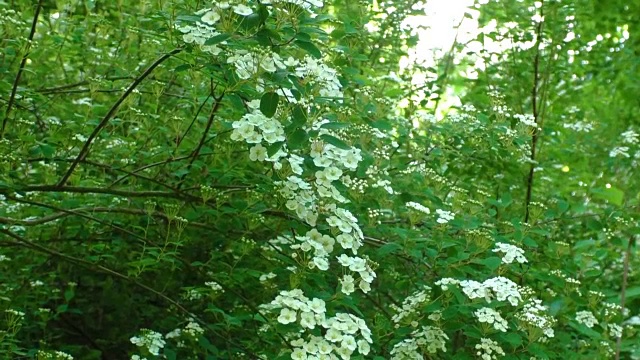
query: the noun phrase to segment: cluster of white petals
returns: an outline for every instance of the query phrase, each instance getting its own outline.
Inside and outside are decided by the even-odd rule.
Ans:
[[[440,328],[432,326],[423,326],[422,328],[413,331],[410,338],[408,338],[396,344],[391,351],[391,360],[420,359],[424,359],[423,353],[435,354],[439,351],[446,352],[446,343],[449,338],[447,334]]]
[[[597,324],[598,324],[598,320],[597,320],[592,312],[588,311],[580,311],[576,313],[576,321],[588,327],[589,328],[591,328]]]
[[[139,347],[142,347],[148,350],[148,352],[152,354],[157,356],[164,347],[166,343],[164,339],[162,334],[153,331],[148,329],[141,329],[141,336],[135,336],[130,338],[131,343]]]
[[[514,260],[520,263],[526,263],[527,259],[524,256],[524,250],[514,245],[498,242],[496,244],[496,248],[491,251],[496,252],[500,252],[505,254],[502,258],[502,263],[509,264],[513,263]]]
[[[396,324],[395,327],[398,328],[403,320],[412,318],[411,316],[419,312],[421,306],[430,300],[430,294],[431,288],[425,285],[422,289],[417,291],[406,297],[401,306],[399,307],[394,304],[391,304],[392,309],[397,313],[392,317],[392,321]]]
[[[418,211],[425,214],[430,214],[430,209],[416,202],[407,202],[406,205],[407,207]]]
[[[317,298],[309,299],[299,288],[289,291],[283,291],[269,304],[264,305],[261,307],[270,310],[280,310],[280,314],[277,319],[280,324],[288,324],[297,323],[304,329],[311,330],[318,327],[323,329],[324,336],[310,335],[305,338],[299,337],[289,343],[294,349],[291,359],[307,359],[311,356],[318,358],[336,359],[338,357],[345,360],[350,358],[356,351],[362,355],[367,355],[370,351],[370,346],[372,342],[371,331],[363,320],[351,314],[339,313],[332,317],[327,317],[325,301]]]
[[[552,327],[557,321],[551,316],[547,314],[548,310],[547,306],[542,305],[542,301],[533,297],[525,303],[521,311],[514,316],[522,323],[521,328],[526,327],[524,325],[532,326],[541,330],[545,338],[551,338],[556,336]]]
[[[500,301],[507,301],[516,307],[522,300],[522,296],[518,289],[518,285],[509,279],[500,276],[486,280],[482,283],[474,280],[459,280],[448,278],[444,278],[439,280],[434,284],[440,286],[443,290],[447,290],[449,285],[459,285],[462,289],[463,293],[470,299],[484,298],[488,303],[494,298]]]
[[[437,223],[444,224],[445,224],[454,219],[455,215],[453,212],[448,211],[440,209],[436,209],[436,212],[438,216]]]
[[[498,359],[498,356],[504,356],[506,355],[502,348],[501,348],[497,342],[487,338],[481,338],[481,342],[475,345],[475,349],[477,350],[476,355],[480,357],[483,360],[493,360]]]
[[[485,307],[475,311],[474,314],[479,322],[491,324],[495,329],[499,331],[506,332],[508,328],[507,321],[501,316],[499,312],[494,309]]]

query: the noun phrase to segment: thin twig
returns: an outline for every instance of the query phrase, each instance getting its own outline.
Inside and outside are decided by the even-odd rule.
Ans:
[[[38,218],[28,219],[19,219],[4,217],[0,217],[0,224],[18,225],[25,226],[35,226],[45,224],[66,217],[76,215],[79,213],[87,213],[91,214],[98,213],[117,213],[131,215],[148,215],[168,220],[169,216],[165,213],[157,211],[150,213],[143,209],[120,208],[102,207],[81,207],[58,212]],[[212,231],[219,231],[214,227],[205,223],[193,222],[189,221],[187,226],[191,226],[201,228]]]
[[[152,63],[127,89],[115,103],[90,135],[84,145],[79,154],[75,160],[57,185],[61,187],[65,185],[75,169],[81,161],[85,159],[88,154],[90,148],[93,140],[97,137],[101,130],[106,126],[109,121],[116,113],[119,107],[140,83],[158,66],[163,62],[172,56],[177,54],[182,51],[182,48],[177,48],[165,54]]]
[[[36,206],[53,210],[71,215],[73,215],[87,219],[114,229],[131,236],[143,242],[149,241],[147,239],[130,231],[126,229],[103,220],[94,217],[81,212],[77,212],[72,210],[69,210],[52,205],[30,200],[24,199],[19,199],[8,195],[6,198],[17,202]]]
[[[95,187],[69,186],[47,185],[28,185],[13,189],[13,191],[38,192],[61,192],[74,193],[97,194],[107,194],[125,197],[137,198],[138,197],[154,197],[195,200],[201,201],[201,198],[189,194],[164,191],[131,191],[105,188]],[[0,194],[8,194],[11,192],[0,189]]]
[[[31,45],[35,34],[37,23],[40,11],[42,7],[44,0],[39,0],[35,12],[32,24],[31,29],[25,51],[19,67],[18,72],[14,81],[12,89],[8,103],[7,108],[0,132],[0,139],[3,139],[6,127],[7,122],[9,118],[16,95],[17,91],[18,84],[27,62]]]
[[[191,155],[192,157],[187,166],[187,171],[180,181],[180,182],[177,186],[178,190],[186,179],[193,164],[196,160],[203,146],[210,131],[213,121],[218,110],[221,104],[225,94],[224,90],[219,97],[215,97],[215,95],[212,95],[214,99],[214,106],[213,106],[205,128],[203,132],[202,136],[197,146],[194,150]],[[211,93],[213,94],[216,88],[212,86]]]
[[[176,139],[176,146],[173,151],[174,156],[180,146],[182,142],[187,136],[190,131],[197,120],[199,115],[209,99],[213,96],[215,95],[213,94],[209,94],[199,107],[190,124],[187,128],[183,134]]]
[[[81,259],[70,256],[48,248],[34,242],[28,240],[8,230],[2,229],[0,227],[0,232],[12,238],[22,245],[31,249],[64,259],[68,261],[92,270],[97,270],[128,281],[143,289],[144,289],[156,295],[170,303],[178,309],[194,319],[198,319],[197,316],[189,311],[177,302],[166,295],[146,285],[141,283],[136,280],[109,268]],[[203,323],[205,321],[199,320]]]

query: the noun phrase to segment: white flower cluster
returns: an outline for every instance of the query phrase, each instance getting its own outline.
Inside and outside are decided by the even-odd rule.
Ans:
[[[629,153],[629,147],[625,146],[618,146],[620,147],[616,147],[609,152],[609,157],[615,158],[614,157],[622,156],[628,158],[630,157]]]
[[[498,242],[496,244],[496,248],[491,251],[496,252],[500,252],[505,254],[502,258],[502,263],[507,264],[511,264],[514,260],[520,263],[525,263],[528,261],[524,256],[524,250],[516,246],[509,244]]]
[[[618,146],[613,149],[609,152],[609,156],[612,157],[622,156],[627,158],[631,157],[630,153],[630,147],[639,143],[639,139],[640,135],[633,130],[629,129],[621,134],[622,139],[622,143],[628,146]],[[636,152],[635,159],[639,157],[640,152]]]
[[[231,139],[235,141],[244,141],[250,144],[257,144],[251,151],[251,161],[265,161],[266,157],[266,148],[260,146],[263,140],[269,144],[285,140],[284,132],[284,128],[280,122],[274,118],[268,118],[261,113],[259,109],[259,100],[248,102],[248,106],[253,110],[252,113],[245,114],[241,119],[233,123],[234,130],[231,135]],[[279,159],[269,159],[273,163]],[[257,149],[261,149],[258,156]]]
[[[360,276],[358,287],[365,293],[369,292],[371,289],[370,285],[376,277],[376,274],[370,265],[370,261],[359,257],[350,257],[345,254],[343,254],[338,257],[338,262],[344,267],[348,268],[351,272],[356,273]],[[340,280],[341,286],[341,290],[344,294],[348,295],[355,291],[354,277],[350,274],[345,274]]]
[[[445,224],[454,219],[455,215],[454,213],[449,211],[439,209],[435,209],[438,216],[437,223],[441,224]]]
[[[289,291],[282,291],[270,304],[262,305],[264,309],[273,310],[280,309],[280,314],[277,319],[280,324],[290,324],[298,321],[303,329],[313,330],[317,327],[324,329],[323,336],[310,335],[307,339],[299,338],[290,343],[295,348],[291,359],[307,359],[311,356],[320,359],[337,359],[337,356],[346,360],[356,351],[363,355],[367,355],[370,350],[370,344],[372,343],[371,332],[363,320],[353,315],[344,313],[337,313],[334,317],[326,318],[326,305],[324,301],[318,298],[308,299],[301,290],[296,289]]]
[[[211,8],[206,8],[198,11],[194,14],[200,17],[200,21],[193,25],[176,26],[183,35],[183,41],[187,43],[194,43],[200,46],[202,50],[213,55],[221,54],[222,50],[217,44],[211,45],[205,45],[205,41],[221,34],[215,27],[222,19],[228,18],[228,13],[233,13],[242,16],[248,16],[254,13],[254,10],[241,1],[223,1],[221,2],[215,2],[215,7]],[[316,0],[260,0],[262,4],[292,3],[311,11],[313,6],[322,8],[323,2]],[[219,44],[225,45],[227,41],[223,41]]]
[[[131,343],[139,347],[145,348],[153,355],[159,355],[161,349],[163,349],[166,343],[161,334],[148,329],[141,329],[141,336],[135,336],[130,338]]]
[[[321,0],[261,0],[259,1],[263,4],[269,4],[288,3],[297,5],[305,9],[310,10],[314,7],[323,7],[323,1]]]
[[[24,312],[12,309],[6,309],[5,312],[6,313],[16,317],[17,318],[21,319],[24,318],[25,314]]]
[[[593,125],[590,123],[585,122],[581,121],[578,121],[574,123],[564,123],[562,127],[567,128],[573,130],[577,132],[587,132],[587,133],[594,129]]]
[[[295,211],[297,216],[312,226],[315,226],[318,216],[318,212],[317,197],[311,185],[298,176],[292,175],[285,180],[275,182],[275,185],[279,188],[278,192],[286,201],[286,207],[290,210]]]
[[[602,302],[605,317],[609,317],[614,316],[621,313],[624,315],[622,316],[627,316],[629,310],[626,308],[623,309],[619,304],[608,302],[604,302],[603,304]]]
[[[478,350],[476,353],[481,359],[486,360],[494,360],[498,358],[498,356],[504,356],[506,355],[502,348],[501,348],[497,342],[487,338],[481,338],[481,342],[475,345],[475,349]]]
[[[448,290],[448,285],[458,285],[462,287],[462,290],[469,299],[484,298],[489,303],[494,296],[499,301],[509,301],[513,306],[517,306],[522,301],[522,297],[518,289],[518,286],[512,281],[503,277],[496,277],[486,280],[482,283],[472,280],[459,280],[448,278],[444,278],[439,280],[434,284],[439,286],[444,290]]]
[[[311,145],[311,156],[316,166],[324,169],[315,172],[315,181],[310,183],[297,176],[293,175],[286,179],[275,183],[279,188],[279,193],[285,198],[288,209],[296,212],[297,216],[312,226],[315,226],[318,214],[317,198],[323,198],[325,202],[330,199],[340,203],[348,202],[332,183],[340,178],[344,171],[352,171],[356,169],[358,164],[362,159],[359,149],[353,148],[348,150],[340,149],[330,144],[325,144],[321,141],[314,141]],[[359,242],[363,238],[362,233],[357,223],[357,219],[346,210],[338,207],[334,204],[330,203],[323,209],[330,214],[327,220],[330,226],[339,228],[342,233],[354,235]],[[302,175],[302,157],[291,153],[287,159],[293,170],[297,175]],[[277,157],[281,153],[286,156],[284,148],[273,156]]]
[[[520,114],[514,114],[513,117],[520,121],[522,123],[527,126],[533,127],[537,127],[534,116],[530,114],[524,114],[526,115]]]
[[[406,205],[409,208],[416,210],[425,214],[430,214],[430,209],[418,203],[414,202],[407,202]]]
[[[216,45],[226,44],[226,41],[222,41],[220,44],[210,45],[205,45],[205,42],[209,39],[222,34],[210,25],[216,24],[220,17],[218,12],[208,9],[204,9],[196,13],[198,15],[203,15],[200,22],[199,22],[194,25],[190,25],[178,26],[177,28],[183,35],[183,42],[190,44],[195,44],[199,45],[201,50],[212,55],[217,55],[221,53],[223,49]]]
[[[227,59],[227,63],[235,66],[237,75],[240,79],[245,80],[249,79],[259,74],[260,70],[265,71],[269,73],[273,73],[279,70],[283,70],[287,69],[287,65],[291,66],[297,64],[297,63],[292,57],[285,61],[277,54],[265,49],[258,48],[251,51],[244,50],[235,50]],[[289,93],[281,93],[281,95],[289,95]],[[286,96],[289,98],[295,100],[292,96]]]
[[[49,352],[40,350],[36,353],[36,357],[37,359],[48,360],[73,360],[72,356],[66,353],[59,351],[55,351]]]
[[[190,338],[195,339],[200,335],[204,334],[204,329],[196,322],[191,318],[183,330],[182,328],[177,328],[173,330],[165,335],[165,339],[175,339],[179,338],[183,335]],[[177,345],[180,347],[186,346],[185,345],[184,341],[180,341]]]
[[[564,280],[569,284],[574,285],[580,285],[581,283],[581,281],[574,278],[572,278],[566,275],[560,270],[552,270],[550,273],[554,275],[558,276]]]
[[[358,178],[353,178],[349,175],[345,175],[341,178],[341,182],[347,187],[351,190],[356,192],[362,194],[366,191],[364,190],[369,187],[367,180]]]
[[[341,89],[341,85],[337,75],[338,75],[336,70],[323,63],[321,59],[315,59],[307,55],[301,62],[295,64],[295,76],[304,78],[307,83],[319,88],[318,94],[323,97],[342,99],[343,95]]]
[[[277,276],[275,273],[269,272],[271,273],[268,273],[260,275],[259,280],[261,282],[266,282],[276,277]]]
[[[514,316],[521,322],[521,328],[527,325],[540,329],[546,338],[551,338],[555,336],[552,326],[557,322],[552,316],[546,314],[548,308],[542,304],[541,300],[533,298],[523,305],[523,309]]]
[[[480,323],[487,323],[493,325],[494,328],[499,331],[506,332],[508,328],[507,321],[501,316],[499,312],[494,309],[484,307],[480,309],[475,311],[474,314]]]
[[[303,236],[296,236],[296,239],[301,243],[290,245],[293,250],[299,249],[305,252],[313,251],[313,257],[307,265],[311,268],[317,268],[325,272],[329,267],[329,255],[334,250],[334,246],[336,242],[345,250],[349,249],[356,255],[357,251],[362,245],[363,236],[355,218],[349,211],[339,208],[335,208],[334,215],[330,216],[327,220],[330,226],[336,228],[342,232],[334,238],[332,236],[321,233],[314,228],[309,231]],[[343,254],[337,257],[339,263],[351,271],[360,275],[361,280],[359,286],[363,291],[367,292],[371,289],[369,285],[376,276],[368,261],[359,257],[351,257]],[[353,292],[349,290],[353,284],[353,277],[350,275],[345,275],[342,280],[343,286],[343,292],[347,293]]]
[[[220,284],[214,281],[208,281],[210,282],[205,282],[205,285],[215,292],[223,293],[224,291],[224,290]]]
[[[15,10],[2,8],[0,11],[0,24],[6,26],[10,26],[16,29],[24,28],[28,23],[20,18],[22,14],[18,14]]]
[[[409,338],[397,343],[391,351],[391,360],[420,359],[420,360],[424,359],[421,353],[426,352],[430,354],[434,354],[439,350],[446,353],[445,343],[450,338],[439,328],[431,326],[424,326],[420,329],[414,330]]]
[[[609,335],[613,338],[617,338],[622,337],[622,334],[623,330],[622,326],[615,324],[608,324],[607,327],[609,331]]]
[[[634,131],[630,129],[622,133],[621,135],[623,143],[630,144],[637,144],[639,141],[639,134]]]
[[[391,186],[391,181],[387,178],[389,178],[389,174],[388,170],[384,169],[380,169],[377,165],[370,165],[366,172],[367,177],[371,180],[371,188],[381,188],[385,190],[389,194],[394,196],[395,192]]]
[[[431,287],[425,285],[422,289],[413,293],[404,300],[401,307],[396,306],[395,304],[391,304],[391,308],[397,313],[392,317],[392,321],[396,324],[395,327],[398,328],[402,320],[409,318],[419,310],[419,307],[426,303],[430,298],[430,293]]]
[[[580,311],[576,313],[576,321],[588,327],[589,328],[591,328],[597,324],[598,324],[598,320],[597,320],[592,312],[588,311]]]

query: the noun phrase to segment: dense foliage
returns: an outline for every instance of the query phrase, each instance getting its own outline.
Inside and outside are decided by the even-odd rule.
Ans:
[[[640,85],[640,4],[618,0],[481,1],[469,8],[464,21],[477,21],[484,30],[423,61],[421,30],[431,25],[422,18],[429,3],[408,1],[234,0],[226,2],[174,1],[16,0],[0,3],[1,58],[0,85],[0,358],[56,359],[636,359],[640,358],[640,290],[638,248]]]

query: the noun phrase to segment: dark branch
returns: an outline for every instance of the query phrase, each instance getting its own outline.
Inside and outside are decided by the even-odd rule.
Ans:
[[[13,84],[4,119],[3,120],[2,127],[0,130],[0,139],[4,138],[5,131],[7,122],[11,112],[13,104],[15,100],[18,85],[26,64],[29,55],[29,51],[35,34],[37,23],[40,11],[42,7],[44,0],[39,0],[36,8],[32,24],[30,33],[28,38],[27,47],[24,54],[20,64],[19,69]]]
[[[90,148],[93,141],[107,124],[112,117],[117,113],[119,107],[140,83],[158,66],[163,62],[172,56],[182,51],[182,48],[177,48],[159,58],[148,67],[127,89],[111,108],[98,125],[90,135],[84,145],[76,159],[72,164],[58,184],[60,187],[64,186],[80,162],[85,159],[88,154]]]

